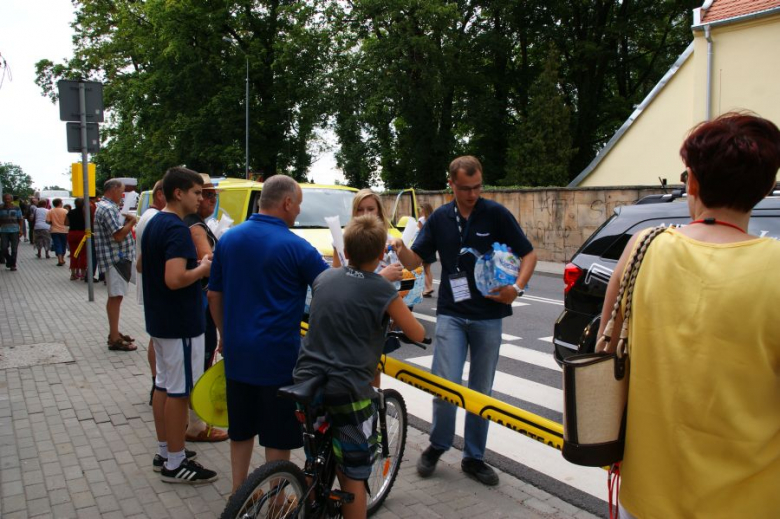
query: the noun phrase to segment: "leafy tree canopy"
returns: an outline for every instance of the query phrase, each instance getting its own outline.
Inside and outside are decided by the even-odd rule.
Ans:
[[[0,166],[0,181],[3,193],[10,193],[23,199],[30,197],[34,191],[32,185],[32,179],[29,175],[24,173],[21,167],[12,163],[2,163]]]
[[[244,176],[245,88],[249,85],[249,167],[266,177],[282,171],[304,181],[320,147],[320,129],[329,128],[337,138],[336,159],[350,185],[363,188],[382,180],[388,188],[445,188],[447,164],[455,155],[469,153],[482,160],[486,184],[566,185],[588,163],[690,42],[690,13],[702,0],[530,0],[523,2],[504,0],[238,0],[83,0],[76,3],[74,58],[62,64],[43,59],[37,63],[37,82],[45,95],[55,98],[58,78],[102,80],[109,119],[101,131],[106,140],[96,158],[99,182],[111,176],[140,177],[142,186],[150,186],[168,167],[181,164],[212,175]]]

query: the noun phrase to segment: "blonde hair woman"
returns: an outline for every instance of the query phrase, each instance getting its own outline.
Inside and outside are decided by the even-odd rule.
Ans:
[[[383,222],[386,229],[389,230],[391,225],[385,214],[381,201],[378,195],[369,189],[362,189],[354,196],[352,207],[352,218],[367,215],[373,215]],[[392,283],[402,279],[403,268],[399,261],[381,269],[377,273]],[[341,266],[338,255],[334,255],[333,264],[336,267]]]

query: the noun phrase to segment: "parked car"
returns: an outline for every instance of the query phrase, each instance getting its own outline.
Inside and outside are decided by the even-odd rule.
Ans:
[[[615,267],[626,245],[634,234],[649,227],[661,225],[685,225],[691,221],[685,197],[675,196],[657,197],[655,203],[646,201],[641,204],[616,208],[613,215],[587,239],[565,267],[564,276],[564,309],[554,325],[553,343],[555,360],[560,364],[563,359],[575,353],[591,353],[595,347],[607,285]],[[768,236],[780,240],[780,195],[779,191],[759,203],[754,210],[749,225],[749,233],[759,236]]]

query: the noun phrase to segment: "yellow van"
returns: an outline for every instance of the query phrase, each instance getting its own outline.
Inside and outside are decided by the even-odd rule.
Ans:
[[[303,201],[300,214],[291,230],[308,241],[324,256],[330,260],[333,254],[331,234],[323,217],[339,215],[342,228],[350,220],[353,198],[358,190],[347,186],[300,183],[303,193]],[[238,225],[258,210],[262,182],[233,178],[219,179],[211,178],[219,191],[214,216],[219,219],[226,216],[233,220],[233,226]],[[418,208],[415,194],[413,189],[401,191],[395,201],[391,221],[393,226],[388,233],[399,238],[404,226],[410,217],[418,218]],[[139,196],[138,209],[139,218],[150,205],[151,191],[145,191]]]

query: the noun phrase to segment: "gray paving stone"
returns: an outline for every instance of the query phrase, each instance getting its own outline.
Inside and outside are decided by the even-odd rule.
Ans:
[[[2,519],[49,517],[164,519],[216,518],[222,512],[231,489],[229,444],[187,445],[198,450],[200,462],[221,474],[216,482],[198,487],[166,484],[150,469],[156,441],[151,407],[147,405],[149,386],[145,326],[142,309],[129,299],[123,303],[120,324],[124,332],[138,338],[139,351],[128,353],[108,352],[105,345],[105,285],[95,285],[95,302],[87,302],[83,284],[71,283],[59,269],[45,268],[52,264],[35,260],[31,247],[21,247],[19,270],[10,287],[36,309],[36,318],[0,297],[0,348],[13,344],[64,343],[74,362],[0,370],[0,388],[5,387],[8,399],[0,402],[0,515]],[[427,432],[410,428],[402,471],[384,507],[374,516],[380,519],[417,518],[505,518],[594,519],[591,515],[506,474],[501,474],[501,486],[494,488],[483,487],[466,478],[460,469],[461,452],[454,449],[445,454],[434,476],[424,480],[416,474],[414,463],[428,443]],[[263,463],[262,449],[256,448],[250,465],[254,468]],[[72,301],[65,319],[58,301]],[[302,452],[295,451],[292,460],[302,464]],[[53,290],[58,291],[58,299],[45,296]],[[10,335],[5,333],[5,322],[12,323]]]

